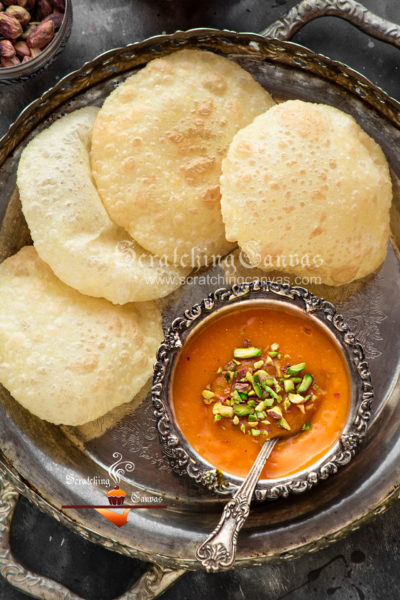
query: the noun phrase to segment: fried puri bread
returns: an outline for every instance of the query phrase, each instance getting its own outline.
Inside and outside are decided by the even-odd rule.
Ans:
[[[244,70],[232,61],[207,51],[185,49],[152,61],[144,68],[130,77],[107,97],[94,125],[91,153],[92,172],[100,195],[111,218],[147,250],[175,264],[197,266],[211,261],[213,256],[223,255],[233,247],[226,240],[221,216],[219,181],[222,160],[235,133],[274,104],[269,94]]]
[[[251,264],[267,271],[280,270],[306,277],[318,276],[323,284],[339,286],[363,277],[377,269],[385,258],[389,233],[389,212],[392,196],[391,181],[387,162],[379,145],[365,133],[352,117],[333,107],[294,100],[277,105],[258,117],[235,135],[222,166],[221,187],[222,197],[221,202],[227,240],[233,242],[237,241],[248,257]]]
[[[113,223],[104,208],[91,176],[89,153],[93,126],[99,109],[95,107],[86,107],[64,116],[36,136],[24,149],[19,163],[17,181],[23,212],[28,224],[34,244],[40,256],[61,280],[82,293],[96,297],[103,297],[116,304],[149,300],[165,296],[180,286],[188,270],[176,268],[165,264],[139,246],[124,230]]]
[[[0,266],[0,381],[18,402],[36,416],[56,424],[80,425],[101,416],[116,406],[130,401],[151,376],[157,349],[162,339],[161,316],[155,302],[131,303],[118,307],[103,299],[85,296],[60,281],[45,262],[41,260],[33,246],[25,246],[18,253],[4,261]]]

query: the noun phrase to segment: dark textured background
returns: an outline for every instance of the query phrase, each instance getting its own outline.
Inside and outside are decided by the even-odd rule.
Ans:
[[[400,599],[400,523],[398,517],[400,505],[397,500],[388,511],[367,523],[357,532],[323,550],[289,562],[276,562],[264,567],[242,569],[221,574],[188,573],[163,595],[163,600],[213,600],[224,596],[229,600],[393,600]],[[296,4],[297,0],[144,0],[74,0],[74,23],[71,37],[64,51],[48,70],[30,81],[8,87],[0,87],[0,135],[4,134],[10,124],[25,105],[36,98],[65,74],[105,50],[160,33],[203,26],[234,29],[240,31],[259,31]],[[23,563],[34,571],[54,578],[88,600],[112,600],[129,588],[145,567],[143,563],[112,553],[78,537],[21,498],[12,524],[11,541],[13,550]],[[329,16],[310,23],[294,37],[294,41],[353,66],[400,101],[400,51],[357,31],[352,25]],[[364,5],[387,19],[400,23],[400,0],[364,0]],[[27,596],[15,590],[0,576],[0,600],[25,600]]]

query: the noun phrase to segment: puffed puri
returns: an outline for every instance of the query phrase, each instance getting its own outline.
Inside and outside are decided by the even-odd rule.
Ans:
[[[227,242],[221,217],[219,179],[221,172],[221,162],[235,133],[274,104],[272,98],[251,75],[232,60],[207,51],[184,49],[152,61],[118,87],[106,98],[94,125],[91,153],[92,172],[102,200],[111,218],[122,227],[140,244],[150,252],[166,259],[173,264],[197,266],[212,263],[215,257],[226,254],[233,246]]]
[[[160,312],[155,302],[133,303],[117,306],[104,299],[85,296],[60,281],[45,262],[41,260],[33,246],[26,246],[13,256],[5,260],[0,266],[0,381],[22,406],[38,417],[53,423],[77,426],[98,418],[117,406],[132,400],[151,376],[158,347],[163,337]]]
[[[346,284],[374,272],[385,259],[389,235],[392,188],[388,164],[380,146],[366,134],[351,116],[331,106],[295,100],[277,105],[258,117],[235,135],[222,166],[221,185],[221,204],[227,239],[238,244],[247,256],[250,263],[266,271],[281,271],[334,286]]]

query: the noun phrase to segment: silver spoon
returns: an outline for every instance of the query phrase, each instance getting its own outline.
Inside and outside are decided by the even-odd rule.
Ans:
[[[276,443],[279,438],[274,438],[265,441],[247,476],[232,498],[225,506],[220,521],[214,530],[210,535],[196,550],[196,557],[202,564],[208,572],[213,572],[231,566],[235,559],[238,534],[246,520],[250,511],[250,506],[254,491],[262,470]]]

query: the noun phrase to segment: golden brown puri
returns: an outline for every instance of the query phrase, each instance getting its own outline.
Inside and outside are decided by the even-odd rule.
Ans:
[[[106,300],[82,295],[59,280],[45,262],[41,260],[33,246],[26,246],[13,256],[5,260],[0,266],[0,381],[18,402],[35,415],[56,424],[79,425],[95,419],[117,406],[131,400],[151,375],[157,349],[162,339],[161,316],[155,303],[149,302],[116,306]]]
[[[274,104],[268,93],[244,70],[232,61],[210,52],[186,49],[152,61],[144,68],[130,77],[109,95],[99,113],[94,126],[91,155],[92,172],[98,189],[110,217],[147,250],[174,263],[197,266],[197,257],[202,265],[214,256],[226,254],[232,247],[226,240],[221,216],[219,182],[222,160],[235,133]]]
[[[93,125],[99,109],[95,107],[86,107],[61,118],[39,134],[24,149],[19,163],[17,181],[23,210],[37,251],[61,280],[83,293],[95,297],[103,297],[117,304],[135,301],[144,301],[164,296],[180,286],[188,270],[166,266],[135,243],[125,231],[112,222],[103,206],[91,176],[89,154]]]
[[[352,117],[333,107],[296,100],[276,105],[236,134],[223,163],[221,180],[222,212],[228,241],[237,241],[248,257],[251,263],[266,271],[280,270],[306,277],[318,276],[324,284],[339,286],[363,277],[376,270],[385,258],[389,232],[389,212],[392,196],[391,182],[387,163],[381,148],[358,125]]]

